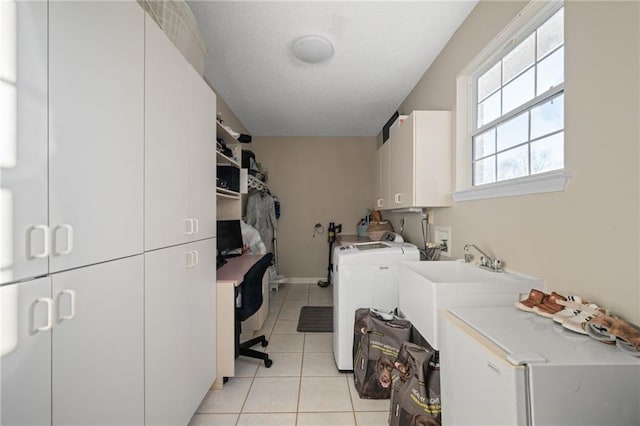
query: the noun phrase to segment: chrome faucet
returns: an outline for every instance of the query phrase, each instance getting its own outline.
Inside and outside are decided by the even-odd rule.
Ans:
[[[480,258],[479,266],[486,269],[490,270],[494,272],[502,272],[502,262],[498,259],[494,259],[489,256],[474,244],[468,242],[464,247],[464,252],[469,252],[471,248],[475,248],[482,256]],[[470,253],[465,255],[465,261],[469,262],[472,258]]]

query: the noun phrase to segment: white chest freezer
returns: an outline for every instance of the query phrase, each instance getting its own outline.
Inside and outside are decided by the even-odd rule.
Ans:
[[[475,308],[452,308],[441,320],[440,355],[443,425],[479,425],[589,426],[640,425],[640,360],[620,351],[615,347],[567,330],[550,320],[512,307],[479,307]]]
[[[344,245],[335,247],[333,253],[333,269],[334,357],[339,370],[353,370],[352,347],[353,347],[354,315],[357,308],[373,308],[383,311],[390,311],[396,308],[398,304],[398,266],[401,261],[419,261],[419,253],[416,246],[408,243],[384,242],[375,242]]]

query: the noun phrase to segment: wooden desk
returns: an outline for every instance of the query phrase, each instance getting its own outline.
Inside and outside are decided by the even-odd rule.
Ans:
[[[223,377],[233,377],[235,373],[235,287],[239,286],[243,281],[245,273],[257,262],[261,259],[264,255],[244,255],[227,259],[227,263],[217,270],[216,313],[216,379],[212,389],[222,389],[223,383]],[[243,323],[243,329],[257,331],[262,327],[269,310],[269,287],[268,272],[263,279],[263,303],[259,311]]]

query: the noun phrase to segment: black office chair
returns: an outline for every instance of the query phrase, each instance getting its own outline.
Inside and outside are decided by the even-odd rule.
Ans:
[[[270,265],[273,257],[273,253],[269,253],[264,256],[247,271],[240,287],[241,295],[241,306],[236,308],[236,320],[235,324],[236,342],[236,349],[235,353],[236,357],[241,355],[263,360],[266,368],[268,368],[272,365],[272,361],[269,357],[267,353],[257,351],[250,348],[260,342],[264,348],[269,344],[264,335],[256,337],[246,342],[240,343],[241,323],[259,310],[263,302],[262,283],[263,276]]]

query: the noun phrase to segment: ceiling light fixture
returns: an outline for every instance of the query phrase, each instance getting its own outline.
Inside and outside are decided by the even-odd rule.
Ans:
[[[292,48],[294,56],[299,60],[306,63],[315,64],[327,61],[333,56],[334,50],[332,43],[323,37],[315,35],[307,35],[296,40],[293,44]]]

